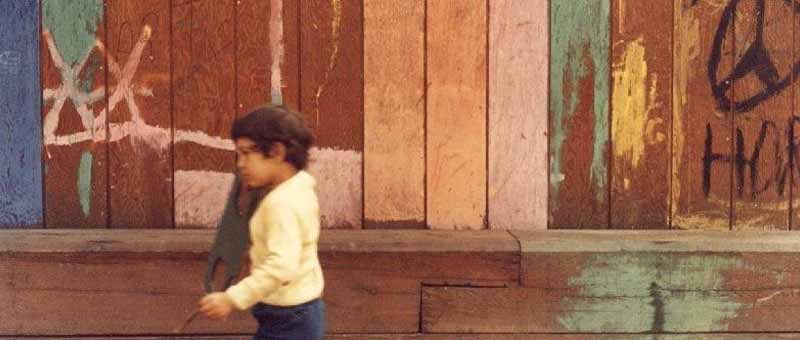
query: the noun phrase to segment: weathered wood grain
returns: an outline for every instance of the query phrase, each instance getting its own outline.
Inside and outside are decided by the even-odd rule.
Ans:
[[[550,73],[549,154],[550,160],[549,227],[553,229],[568,228],[608,228],[609,218],[609,182],[608,177],[609,141],[609,89],[608,70],[609,66],[610,0],[551,1],[550,6]]]
[[[793,77],[793,41],[785,37],[793,32],[795,12],[790,4],[776,3],[742,2],[728,5],[731,10],[722,13],[723,17],[734,15],[733,36],[736,41],[735,45],[734,68],[737,74],[729,78],[733,83],[733,95],[729,97],[733,104],[735,130],[734,135],[734,179],[732,185],[732,229],[754,229],[789,230],[790,180],[789,160],[791,156],[788,129],[792,127],[793,106],[792,91],[786,90]]]
[[[48,228],[104,228],[108,226],[108,164],[106,106],[106,63],[96,41],[106,41],[103,2],[98,0],[82,0],[66,2],[55,0],[45,0],[41,2],[42,14],[42,31],[40,51],[40,62],[42,75],[44,160],[44,192],[45,220]]]
[[[489,1],[489,35],[488,144],[488,222],[491,229],[547,229],[547,198],[548,186],[547,175],[547,93],[549,42],[548,29],[548,2],[543,0],[530,1]]]
[[[425,225],[425,91],[424,47],[425,1],[396,1],[366,0],[364,4],[364,167],[364,207],[365,227],[374,228],[420,227]]]
[[[611,18],[612,55],[611,68],[611,95],[610,99],[611,115],[611,203],[610,207],[611,229],[669,228],[669,187],[670,141],[672,105],[671,79],[672,75],[672,5],[674,0],[662,0],[651,2],[623,0],[613,0]]]
[[[483,0],[453,1],[428,1],[427,6],[427,40],[426,44],[427,84],[426,150],[427,220],[429,227],[436,229],[483,229],[486,222],[486,152],[487,136],[486,131],[487,45],[487,2]]]
[[[0,135],[0,193],[0,228],[41,227],[43,223],[43,211],[42,152],[41,89],[39,57],[39,2],[32,0],[0,2],[0,32],[4,32],[0,42],[0,125],[3,131]]]
[[[649,288],[638,292],[611,290],[599,295],[589,292],[606,289],[601,285],[575,290],[560,288],[550,290],[531,288],[488,289],[443,287],[424,287],[422,295],[422,331],[434,333],[509,333],[513,332],[532,333],[569,333],[573,332],[598,333],[645,333],[724,332],[728,331],[745,332],[794,332],[797,327],[790,319],[800,306],[796,288],[765,291],[748,291],[730,290],[718,291],[672,290],[659,287],[655,283]]]
[[[237,1],[237,29],[236,34],[237,50],[236,54],[237,76],[237,105],[239,114],[245,113],[256,106],[268,103],[284,104],[294,110],[299,108],[299,64],[298,47],[299,43],[298,2],[281,0],[262,1],[258,0]]]
[[[216,225],[213,217],[205,219],[205,224],[197,225],[194,216],[209,211],[221,211],[227,195],[212,194],[230,188],[228,177],[219,175],[231,173],[235,170],[235,156],[232,143],[229,139],[231,125],[236,116],[236,105],[235,42],[234,37],[236,1],[228,0],[221,1],[204,0],[188,2],[174,2],[172,10],[173,54],[174,142],[173,151],[175,176],[174,187],[176,228],[197,227],[211,228]]]
[[[170,67],[171,63],[170,1],[160,0],[135,1],[131,0],[113,0],[105,3],[108,34],[108,40],[100,49],[106,58],[108,66],[108,115],[110,136],[109,145],[109,199],[110,228],[132,228],[173,227],[173,210],[172,127]]]
[[[671,224],[674,229],[729,229],[731,220],[730,214],[733,146],[733,117],[723,105],[730,105],[726,99],[716,100],[711,90],[712,84],[719,88],[718,92],[730,94],[731,88],[725,89],[725,75],[731,70],[733,61],[732,26],[718,31],[720,20],[719,5],[713,1],[699,1],[675,0],[674,7],[673,46],[673,112],[671,202]],[[715,79],[710,78],[710,65],[716,65],[713,75]]]
[[[301,112],[305,114],[314,130],[316,147],[311,154],[310,172],[319,180],[318,190],[323,227],[356,229],[361,228],[363,220],[362,183],[364,121],[363,82],[364,55],[363,50],[363,17],[361,1],[325,0],[300,1],[300,21]]]

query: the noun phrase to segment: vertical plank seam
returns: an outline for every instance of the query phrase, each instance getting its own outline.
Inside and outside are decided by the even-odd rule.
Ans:
[[[43,19],[43,7],[42,2],[45,0],[37,0],[38,6],[38,30],[36,38],[38,52],[39,76],[39,100],[40,104],[39,109],[40,120],[42,115],[44,107],[44,97],[43,93],[44,89],[44,61],[42,57],[42,52],[41,39],[43,31],[42,23]],[[41,212],[42,224],[41,229],[47,229],[46,183],[46,162],[45,158],[46,152],[46,146],[44,138],[44,131],[43,127],[40,131],[40,136],[42,143],[42,148],[40,153],[41,181],[41,189],[42,193],[41,198],[42,207]]]
[[[428,0],[422,0],[423,4],[423,71],[423,144],[423,197],[423,222],[426,228],[431,229],[429,221],[428,210],[429,191],[428,188],[428,105],[428,89],[429,91],[428,80]]]
[[[735,114],[736,94],[736,79],[731,79],[731,95],[729,99],[729,108],[728,117],[729,131],[729,151],[731,160],[729,163],[729,216],[728,220],[729,224],[729,231],[734,231],[735,211],[734,206],[736,189],[734,179],[734,174],[736,162],[736,125]],[[732,31],[732,48],[733,52],[730,58],[733,66],[736,61],[737,48],[736,39],[736,10],[732,11],[731,29]]]
[[[110,127],[111,113],[109,109],[109,96],[108,71],[109,69],[108,54],[103,56],[104,74],[104,86],[105,122],[105,161],[106,183],[105,191],[106,207],[105,205],[106,218],[105,229],[112,229],[111,192],[111,178]],[[105,44],[108,45],[109,41],[108,34],[109,30],[108,23],[108,0],[103,0],[103,22],[104,32],[103,32]]]
[[[670,31],[670,55],[672,56],[671,61],[669,94],[670,102],[668,111],[671,118],[669,124],[669,130],[668,134],[669,138],[668,153],[668,160],[667,164],[668,172],[667,180],[668,186],[667,193],[668,197],[667,208],[667,229],[669,230],[673,229],[672,221],[673,193],[673,157],[675,157],[674,153],[674,122],[676,118],[674,114],[674,108],[675,104],[674,100],[675,72],[675,30],[677,26],[675,14],[675,5],[673,1],[671,4],[671,24],[672,28]]]
[[[366,222],[365,209],[366,205],[365,200],[365,183],[366,137],[366,128],[365,99],[366,95],[365,80],[365,52],[366,54],[365,41],[366,20],[365,15],[365,2],[362,0],[360,4],[361,32],[361,50],[360,77],[359,77],[361,93],[360,107],[361,111],[361,151],[360,155],[361,159],[361,212],[361,229],[366,229]]]
[[[170,117],[171,121],[170,126],[170,149],[171,177],[172,200],[171,198],[172,222],[172,228],[177,229],[177,204],[175,192],[175,156],[176,152],[175,143],[175,126],[176,122],[175,115],[175,102],[174,79],[174,70],[175,66],[174,55],[174,33],[173,29],[174,25],[174,16],[173,12],[174,8],[174,0],[169,0],[169,49],[170,59],[169,63],[170,99]]]
[[[613,151],[613,133],[612,129],[613,119],[613,93],[614,89],[612,85],[613,49],[613,41],[614,7],[615,0],[608,0],[609,12],[608,22],[609,28],[606,36],[608,40],[607,53],[607,60],[604,61],[608,64],[606,75],[606,84],[608,93],[607,108],[608,106],[607,127],[606,127],[608,138],[606,152],[606,158],[608,161],[606,169],[606,197],[607,201],[606,220],[606,229],[612,229],[611,213],[613,204],[612,200],[613,168],[615,161]],[[635,228],[631,225],[631,229]],[[624,228],[627,226],[621,226]],[[617,5],[622,6],[622,4]]]
[[[296,1],[296,12],[297,38],[296,36],[297,42],[297,87],[298,95],[297,100],[297,104],[298,112],[303,113],[303,100],[302,94],[303,90],[302,79],[303,58],[302,47],[303,25],[302,16],[302,11],[303,7],[301,5],[302,1]],[[318,136],[314,136],[315,141],[318,141]]]
[[[239,71],[238,67],[239,63],[239,52],[238,48],[239,44],[238,38],[238,24],[239,26],[238,17],[238,13],[240,0],[232,0],[233,14],[233,19],[234,23],[233,28],[233,50],[234,58],[233,62],[234,76],[234,119],[238,118],[240,105],[239,88]]]
[[[551,133],[550,129],[551,125],[551,101],[552,95],[550,90],[551,86],[552,73],[552,66],[551,62],[552,52],[551,42],[552,36],[552,0],[547,0],[546,26],[547,32],[547,56],[546,61],[547,73],[546,108],[547,112],[545,132],[546,140],[546,153],[545,157],[546,169],[545,173],[547,177],[546,178],[545,230],[549,230],[551,226],[551,210],[552,206],[551,201],[551,181],[550,179],[552,175],[551,170],[551,157],[550,153],[551,147]]]
[[[789,178],[789,188],[788,193],[789,197],[788,212],[788,230],[793,231],[793,211],[794,199],[793,195],[794,177],[794,171],[793,162],[795,146],[794,135],[795,99],[796,101],[795,89],[796,73],[791,71],[790,80],[790,98],[791,102],[790,107],[789,127],[787,129],[787,134],[789,141],[789,155],[787,160],[787,164],[789,168],[788,174]],[[796,25],[792,25],[792,47],[791,60],[796,60],[795,52],[797,47],[795,42],[796,32]],[[795,9],[792,13],[792,22],[795,22],[797,16],[797,12]]]
[[[485,84],[484,82],[485,90],[485,114],[484,118],[485,128],[485,150],[484,159],[485,165],[484,210],[483,229],[491,229],[490,225],[489,197],[490,175],[490,160],[489,156],[490,150],[490,121],[489,117],[490,111],[490,51],[491,13],[490,4],[490,0],[485,0],[486,11],[485,46]]]

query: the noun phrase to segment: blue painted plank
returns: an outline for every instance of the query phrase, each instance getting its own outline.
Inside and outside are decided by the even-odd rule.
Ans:
[[[0,228],[31,226],[41,226],[43,218],[42,175],[41,105],[38,28],[39,24],[39,8],[37,0],[17,0],[13,1],[0,1]]]

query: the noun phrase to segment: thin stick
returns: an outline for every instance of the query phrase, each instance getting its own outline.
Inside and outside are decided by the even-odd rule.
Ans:
[[[200,314],[200,311],[201,310],[197,309],[191,313],[184,321],[181,325],[173,330],[173,333],[182,333],[191,322],[193,320]]]

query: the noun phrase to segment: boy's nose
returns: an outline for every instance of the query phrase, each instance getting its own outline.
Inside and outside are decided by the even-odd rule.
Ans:
[[[237,169],[243,169],[244,167],[244,161],[242,157],[237,157],[236,164]]]

